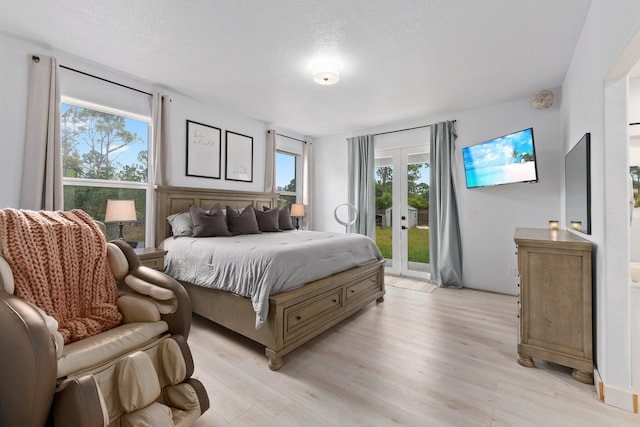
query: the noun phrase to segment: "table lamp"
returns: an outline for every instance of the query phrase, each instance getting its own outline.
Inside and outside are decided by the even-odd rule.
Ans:
[[[132,222],[137,220],[134,200],[118,200],[108,199],[105,216],[105,222],[119,222],[119,232],[118,239],[124,240],[124,235],[123,230],[124,226],[124,222]]]
[[[304,205],[302,204],[293,204],[291,205],[291,209],[290,216],[294,218],[295,218],[295,227],[297,231],[299,228],[299,219],[300,217],[304,217]]]

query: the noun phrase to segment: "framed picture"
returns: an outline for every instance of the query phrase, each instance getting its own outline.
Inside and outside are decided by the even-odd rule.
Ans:
[[[187,147],[186,160],[186,175],[189,176],[220,179],[221,173],[221,129],[211,126],[187,120],[186,123],[186,143]]]
[[[226,140],[225,151],[225,180],[252,182],[253,166],[253,138],[245,135],[240,134],[230,131],[226,131],[225,136]]]

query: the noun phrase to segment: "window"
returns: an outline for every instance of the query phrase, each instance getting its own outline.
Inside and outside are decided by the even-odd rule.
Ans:
[[[135,200],[137,221],[125,224],[125,239],[134,246],[145,246],[146,235],[151,232],[146,220],[151,194],[149,162],[150,118],[64,97],[61,107],[61,138],[63,167],[64,205],[65,210],[76,208],[82,209],[97,220],[104,221],[107,199]],[[107,223],[107,240],[115,239],[118,234],[118,223]]]
[[[281,193],[277,203],[281,206],[284,206],[297,203],[298,197],[298,188],[301,187],[298,183],[298,174],[299,156],[298,155],[277,151],[276,154],[276,191]]]

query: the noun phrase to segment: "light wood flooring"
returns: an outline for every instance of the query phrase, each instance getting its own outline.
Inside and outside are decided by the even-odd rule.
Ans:
[[[284,357],[284,367],[278,372],[270,371],[261,346],[195,315],[189,341],[196,367],[195,375],[205,384],[211,401],[211,409],[197,421],[196,426],[531,426],[612,426],[620,427],[640,425],[640,416],[605,405],[598,400],[594,387],[577,382],[572,378],[568,369],[536,360],[537,368],[524,368],[516,362],[517,327],[515,297],[467,289],[457,290],[439,288],[432,293],[388,286],[384,303],[370,305],[357,314]]]

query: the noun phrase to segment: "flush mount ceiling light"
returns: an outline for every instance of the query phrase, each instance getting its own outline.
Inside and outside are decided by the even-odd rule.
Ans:
[[[334,61],[326,60],[316,62],[313,66],[313,81],[318,84],[323,85],[332,85],[338,82],[340,78],[340,73],[338,64]]]

